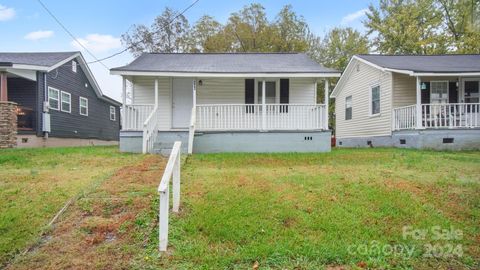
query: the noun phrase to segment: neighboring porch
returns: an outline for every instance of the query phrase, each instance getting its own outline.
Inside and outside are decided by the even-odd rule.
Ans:
[[[310,133],[328,131],[328,97],[328,80],[324,78],[193,78],[171,77],[137,77],[124,77],[124,94],[126,98],[127,86],[130,90],[130,104],[124,99],[121,137],[141,133],[142,145],[142,153],[154,152],[167,132],[188,134],[187,144],[189,153],[193,153],[195,141],[199,138],[198,151],[208,151],[208,145],[218,141],[220,132],[229,138],[224,142],[240,144],[239,140],[251,140],[248,134],[260,133],[273,135],[272,140],[281,138],[292,139],[292,134],[297,134],[304,142],[320,138]],[[319,81],[324,82],[326,104],[317,104],[317,85]],[[286,146],[287,152],[296,150]],[[330,136],[321,139],[330,142]],[[241,133],[241,136],[231,136],[235,133]],[[143,101],[150,101],[150,103],[139,103]],[[268,142],[268,138],[261,139]]]
[[[29,78],[22,77],[16,74],[7,72],[0,72],[0,102],[12,102],[16,103],[17,125],[17,129],[19,133],[29,133],[34,134],[36,130],[37,118],[36,110],[37,104],[37,84],[35,75],[27,76]],[[27,74],[21,74],[25,76]]]
[[[479,92],[480,78],[460,77],[411,77],[404,75],[393,75],[393,81],[394,89],[393,98],[392,131],[407,130],[438,129],[465,129],[480,128],[480,96]]]

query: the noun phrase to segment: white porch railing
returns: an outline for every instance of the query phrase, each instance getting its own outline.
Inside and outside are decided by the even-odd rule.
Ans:
[[[394,109],[393,114],[393,120],[394,130],[415,129],[416,125],[416,105],[409,105],[411,106],[407,106],[396,108]]]
[[[159,124],[158,113],[158,108],[154,107],[153,111],[150,114],[145,121],[143,125],[143,130],[142,151],[145,155],[145,153],[150,153],[153,149],[156,139],[158,135],[158,128]]]
[[[422,112],[422,124],[424,128],[471,128],[480,127],[480,103],[455,103],[451,104],[421,104]]]
[[[326,117],[326,112],[325,105],[282,104],[214,104],[210,105],[197,105],[196,117],[197,121],[196,129],[200,131],[219,130],[312,130],[327,129],[325,121]]]
[[[122,130],[143,130],[143,125],[145,121],[154,109],[154,104],[146,104],[142,105],[126,105],[124,114],[125,120],[124,127],[123,125]]]
[[[422,112],[421,119],[420,128],[476,128],[480,127],[480,103],[450,103],[448,104],[420,104],[420,111]],[[408,106],[393,109],[393,130],[413,129],[417,128],[417,105],[412,105]]]
[[[193,144],[196,126],[196,111],[195,107],[193,107],[191,112],[191,116],[189,129],[188,146],[188,154],[192,154],[193,152]]]
[[[180,157],[181,141],[176,141],[171,152],[169,159],[160,183],[158,187],[159,197],[159,251],[166,251],[168,244],[168,232],[169,210],[169,199],[170,195],[169,188],[170,179],[172,179],[173,191],[172,189],[173,205],[172,212],[178,212],[180,204]]]

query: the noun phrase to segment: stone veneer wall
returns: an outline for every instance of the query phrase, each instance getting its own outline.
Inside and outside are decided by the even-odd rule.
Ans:
[[[16,146],[17,126],[17,116],[16,112],[17,104],[13,102],[8,102],[0,101],[0,148],[12,148]]]

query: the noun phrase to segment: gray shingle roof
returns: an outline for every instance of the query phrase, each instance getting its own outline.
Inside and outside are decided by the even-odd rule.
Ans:
[[[470,72],[480,72],[480,55],[356,55],[360,58],[384,68],[396,69],[417,72],[451,73]]]
[[[34,65],[35,66],[50,67],[78,53],[79,52],[33,52],[35,53],[28,52],[8,53],[4,53],[0,52],[0,63],[3,63],[5,65],[10,63],[13,64]]]
[[[112,69],[112,71],[129,71],[152,72],[169,72],[192,73],[338,73],[338,71],[332,69],[326,68],[315,62],[306,55],[301,53],[196,53],[189,54],[187,53],[144,53],[128,65]]]

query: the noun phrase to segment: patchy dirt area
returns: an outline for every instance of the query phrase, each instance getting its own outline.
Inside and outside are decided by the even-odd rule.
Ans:
[[[111,177],[103,182],[96,188],[85,194],[75,201],[56,223],[53,229],[44,236],[39,244],[31,249],[27,254],[19,258],[6,269],[122,269],[131,268],[131,260],[136,256],[136,250],[141,249],[149,234],[142,235],[137,234],[136,226],[142,226],[153,229],[156,224],[151,220],[142,218],[150,209],[157,196],[156,189],[165,165],[165,160],[159,156],[151,156],[135,164],[124,167],[119,170]]]

